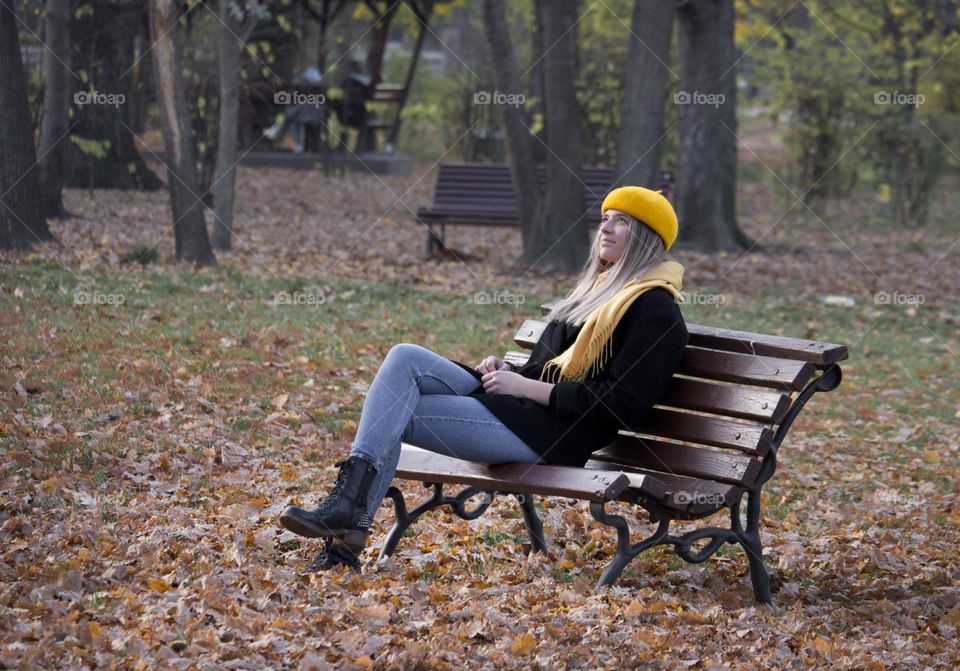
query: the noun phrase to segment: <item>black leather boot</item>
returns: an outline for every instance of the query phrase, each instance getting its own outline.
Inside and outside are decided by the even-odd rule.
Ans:
[[[280,516],[280,523],[291,532],[307,537],[332,537],[341,539],[347,546],[364,548],[371,520],[367,510],[367,501],[369,489],[376,473],[374,466],[364,459],[353,456],[336,464],[340,469],[333,490],[315,509],[307,510],[294,506],[288,507]]]
[[[325,571],[336,567],[345,565],[355,572],[360,572],[359,554],[363,551],[363,546],[348,546],[338,539],[332,538],[326,538],[324,548],[321,552],[307,568],[309,572]]]

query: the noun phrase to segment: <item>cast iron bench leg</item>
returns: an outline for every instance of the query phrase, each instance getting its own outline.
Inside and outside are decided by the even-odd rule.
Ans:
[[[617,532],[617,547],[615,557],[606,568],[597,583],[597,587],[612,585],[629,562],[647,548],[660,544],[668,534],[670,520],[666,518],[661,520],[657,529],[651,536],[635,544],[631,544],[629,527],[627,522],[623,517],[609,514],[605,511],[605,503],[591,502],[590,506],[591,514],[598,522],[615,528]]]
[[[759,532],[760,504],[760,493],[759,488],[748,493],[747,510],[747,530],[736,529],[739,525],[739,513],[737,513],[738,519],[734,523],[738,538],[747,556],[749,564],[751,581],[756,600],[762,603],[771,604],[770,577],[763,558],[763,550]]]
[[[692,564],[697,564],[707,561],[722,546],[727,543],[741,546],[748,559],[752,586],[756,600],[762,603],[770,603],[770,577],[764,563],[759,532],[759,488],[753,497],[748,498],[747,530],[743,528],[740,516],[741,498],[734,501],[730,507],[731,528],[705,527],[691,531],[681,536],[667,536],[663,542],[674,546],[674,552],[685,561]],[[709,539],[709,543],[697,549],[694,548],[694,543]]]
[[[535,508],[533,495],[529,494],[514,494],[520,503],[524,518],[525,525],[530,539],[533,551],[547,553],[548,549],[543,530],[542,522]]]
[[[426,246],[427,248],[427,259],[429,260],[434,258],[435,254],[435,250],[445,250],[445,227],[441,227],[441,233],[439,234],[433,230],[432,225],[428,225],[427,240]]]
[[[392,485],[388,490],[386,495],[393,501],[395,509],[395,523],[388,534],[379,556],[380,561],[392,555],[400,539],[406,530],[425,512],[444,505],[449,505],[454,513],[463,519],[470,520],[480,517],[494,500],[497,492],[477,487],[468,487],[454,496],[443,495],[442,484],[436,483],[424,483],[425,486],[433,488],[433,494],[424,502],[412,510],[407,510],[402,492]],[[465,506],[468,499],[479,494],[484,494],[484,501],[468,511]]]

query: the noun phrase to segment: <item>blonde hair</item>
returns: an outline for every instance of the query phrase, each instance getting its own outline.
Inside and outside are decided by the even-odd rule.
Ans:
[[[634,217],[622,213],[629,225],[629,236],[622,254],[615,262],[604,261],[600,256],[601,248],[600,244],[601,232],[599,226],[593,240],[587,262],[581,278],[573,292],[553,307],[548,316],[550,321],[566,322],[574,326],[582,325],[589,315],[617,293],[629,280],[641,278],[645,272],[661,261],[665,251],[664,241],[654,230]],[[602,276],[602,283],[595,287],[597,280]]]

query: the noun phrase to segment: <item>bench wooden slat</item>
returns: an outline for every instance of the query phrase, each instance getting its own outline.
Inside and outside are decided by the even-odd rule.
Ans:
[[[417,216],[421,223],[429,224],[456,225],[478,225],[503,228],[514,228],[516,225],[513,219],[476,218],[458,217],[435,217],[424,215]]]
[[[821,366],[845,360],[848,356],[848,348],[844,345],[780,336],[761,334],[695,324],[687,324],[690,335],[690,344],[715,349],[722,349],[734,352],[800,360]]]
[[[667,406],[772,424],[779,423],[789,409],[792,400],[789,394],[764,390],[753,387],[729,385],[675,376],[657,405]]]
[[[655,407],[644,415],[641,420],[629,426],[632,431],[662,438],[742,451],[746,453],[761,456],[768,452],[773,436],[773,431],[765,426],[740,422],[723,418],[696,414]]]
[[[525,349],[532,349],[539,340],[547,324],[546,322],[532,319],[526,319],[516,333],[513,341],[519,346]]]
[[[800,391],[817,370],[813,364],[806,362],[707,349],[688,345],[678,372],[684,375],[744,384],[763,386],[792,391]]]
[[[457,483],[510,492],[568,497],[594,501],[614,500],[630,486],[630,479],[621,472],[590,472],[580,468],[522,463],[487,465],[462,460],[425,451],[415,446],[404,443],[395,477],[417,480],[432,483]],[[655,484],[651,483],[644,491],[657,491]]]
[[[734,485],[684,476],[665,474],[645,469],[611,464],[591,458],[585,465],[584,469],[597,470],[620,470],[646,476],[644,482],[655,481],[663,487],[663,493],[659,495],[652,495],[640,489],[630,488],[620,495],[620,500],[631,502],[646,499],[677,512],[677,518],[706,516],[731,505],[743,493],[744,489]]]
[[[498,177],[505,174],[509,177],[510,173],[510,166],[505,163],[447,162],[439,165],[439,173],[449,176],[464,175],[473,175],[491,177]],[[610,179],[613,175],[613,169],[594,166],[583,167],[581,176],[588,175],[603,176]],[[544,166],[540,163],[537,167],[538,173],[544,173]]]
[[[806,361],[820,367],[848,359],[848,347],[839,344],[782,336],[757,333],[691,323],[687,323],[687,328],[690,335],[690,345],[747,354],[753,354]],[[546,317],[554,301],[541,304],[541,314]]]
[[[621,433],[610,446],[594,453],[593,458],[600,461],[663,472],[670,474],[697,477],[747,487],[752,485],[763,464],[757,459],[731,451],[717,451],[643,438]]]
[[[509,351],[504,355],[504,360],[510,363],[516,367],[520,367],[528,361],[530,356],[530,352]]]
[[[675,376],[657,405],[710,413],[740,419],[745,419],[767,424],[778,424],[789,409],[792,397],[788,394],[744,386],[723,384]],[[529,352],[508,351],[503,359],[516,367],[524,365],[530,357]]]
[[[814,374],[815,366],[808,362],[701,348],[688,345],[678,374],[694,377],[759,386],[798,392]],[[514,342],[521,347],[531,350],[540,338],[547,322],[526,319],[515,335]],[[687,324],[688,331],[693,325]]]

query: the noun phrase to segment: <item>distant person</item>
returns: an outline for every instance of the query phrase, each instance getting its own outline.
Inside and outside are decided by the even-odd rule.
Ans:
[[[264,131],[264,135],[273,142],[280,139],[289,128],[294,146],[294,152],[299,153],[303,152],[305,147],[305,125],[325,124],[325,115],[316,102],[310,103],[294,103],[285,105],[279,120]],[[323,82],[323,74],[314,66],[308,66],[294,80],[294,85],[320,86]],[[291,92],[278,92],[274,100],[281,99],[279,103],[284,104],[282,100],[284,93],[290,96]]]
[[[364,72],[363,62],[358,59],[350,59],[347,71],[341,80],[340,85],[343,92],[343,99],[338,111],[340,122],[345,126],[359,129],[364,126],[367,118],[366,101],[372,96],[372,76]]]
[[[487,356],[474,369],[411,343],[392,346],[371,384],[349,456],[337,464],[340,469],[331,493],[315,509],[288,507],[278,519],[285,528],[301,536],[325,538],[325,549],[310,568],[315,571],[341,565],[359,567],[358,556],[367,543],[369,527],[397,469],[402,440],[446,456],[487,464],[514,462],[583,465],[595,451],[609,445],[628,419],[635,420],[654,405],[666,389],[682,358],[689,337],[678,304],[682,287],[683,265],[662,259],[678,235],[678,222],[670,202],[656,191],[628,185],[611,191],[601,205],[602,218],[585,269],[574,290],[550,311],[549,322],[526,363],[517,369],[496,356]]]

